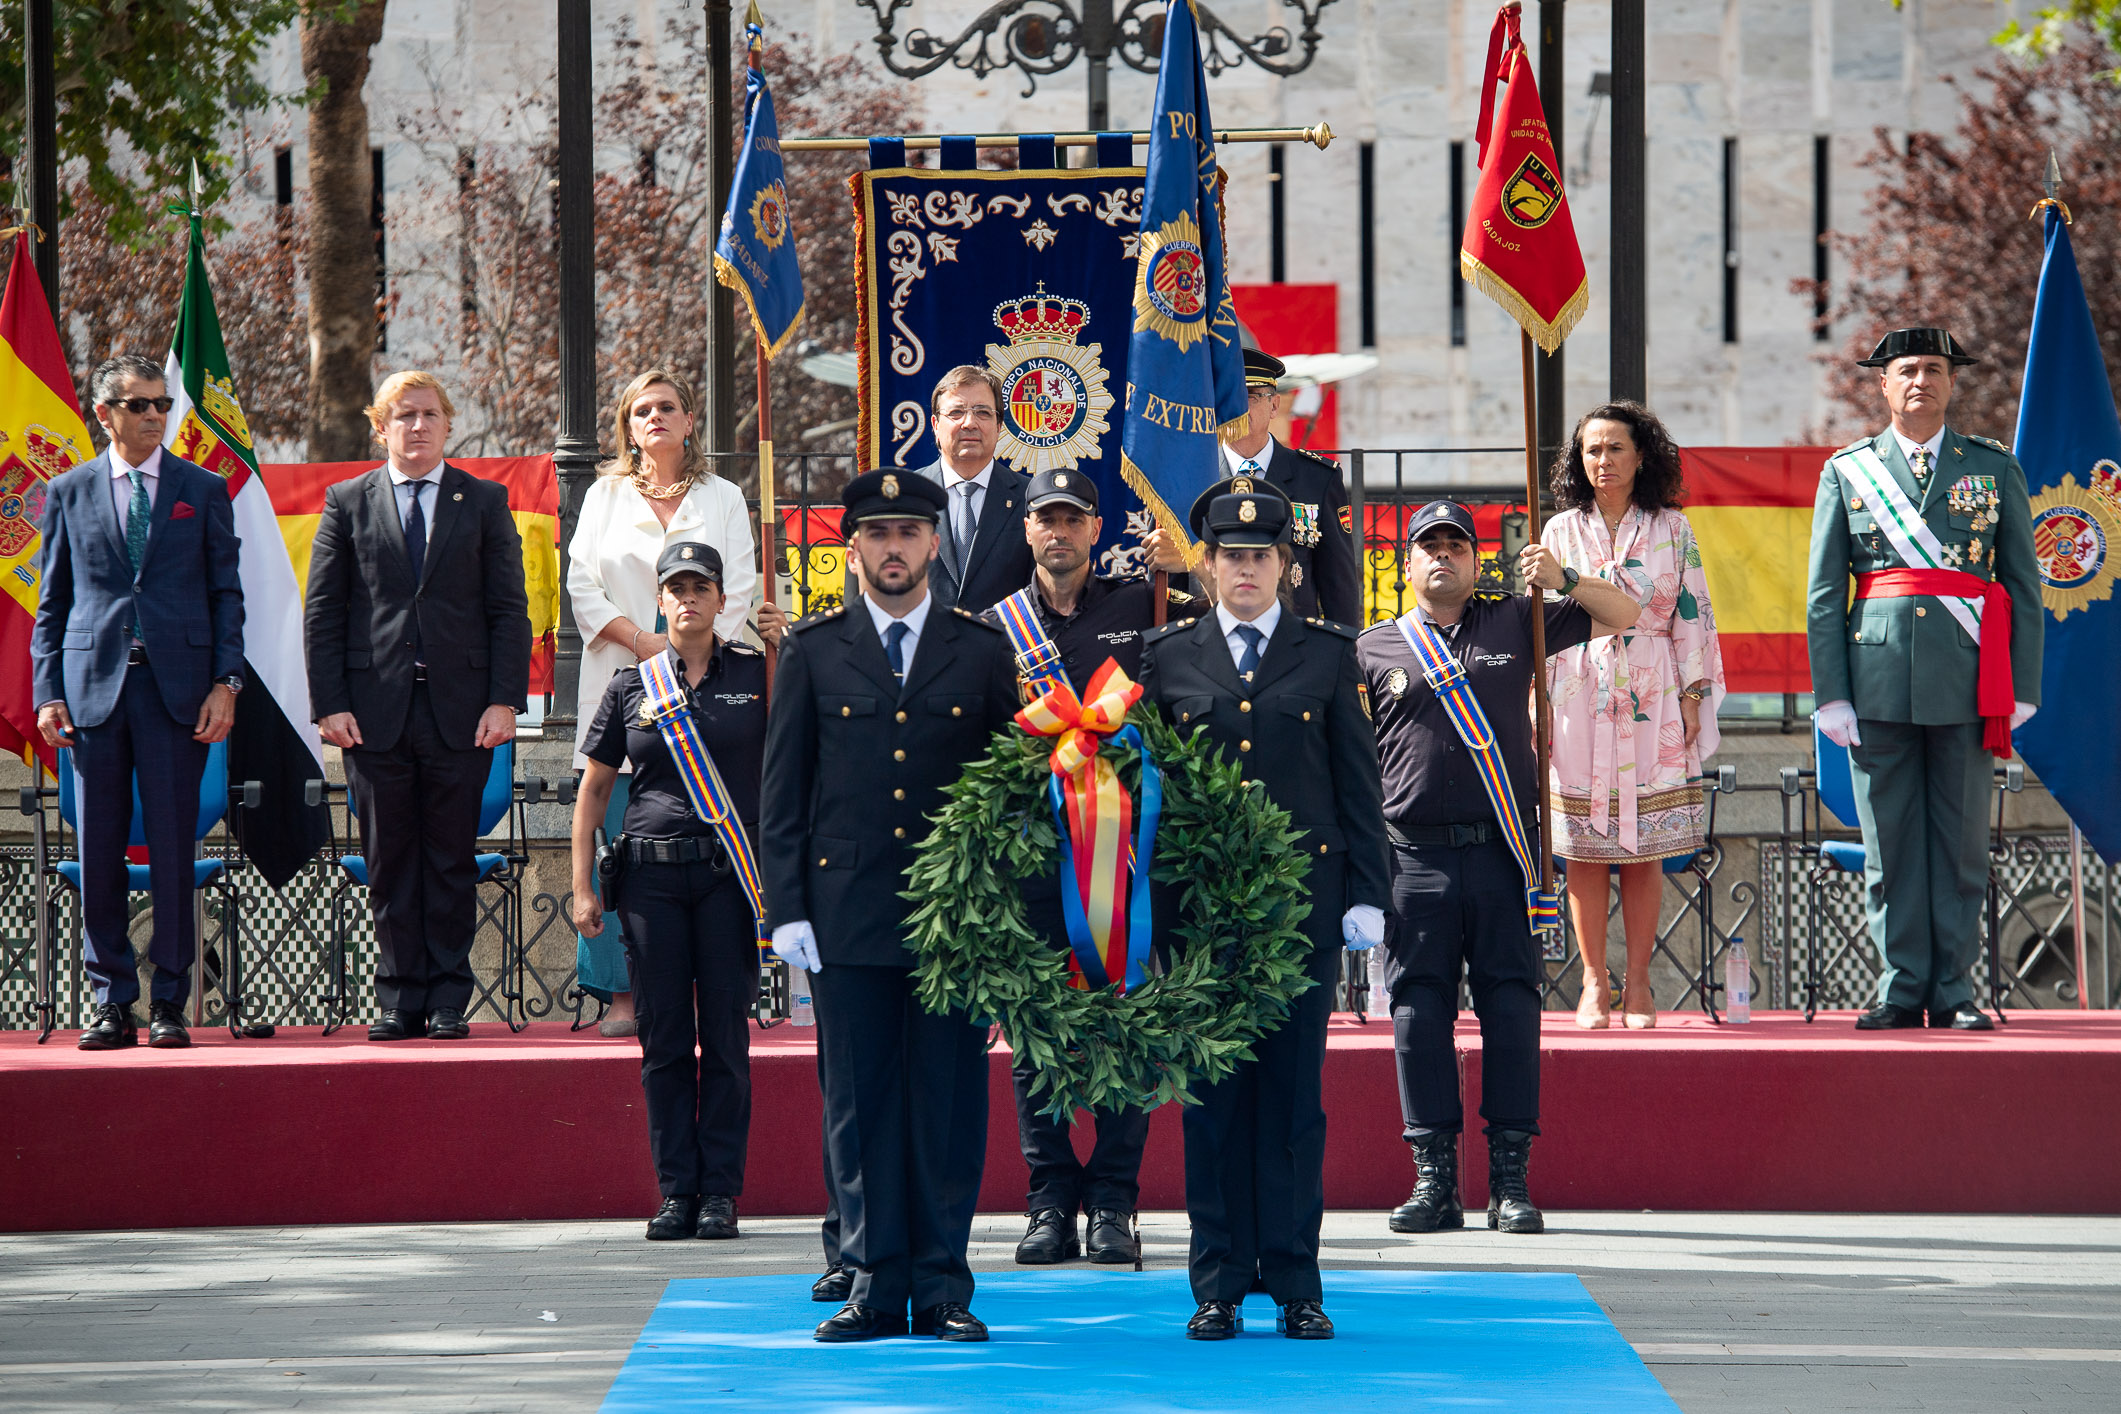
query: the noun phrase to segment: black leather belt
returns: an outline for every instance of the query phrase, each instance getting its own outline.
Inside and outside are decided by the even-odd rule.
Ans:
[[[623,843],[626,858],[629,864],[688,864],[703,863],[723,865],[724,855],[719,839],[709,836],[695,836],[666,840],[624,838]]]
[[[129,647],[127,659],[128,666],[136,666],[145,665],[147,661],[147,656],[144,645],[136,643]]]
[[[1387,834],[1394,844],[1406,846],[1464,847],[1483,844],[1501,838],[1500,828],[1492,821],[1475,822],[1430,826],[1401,827],[1387,823]]]

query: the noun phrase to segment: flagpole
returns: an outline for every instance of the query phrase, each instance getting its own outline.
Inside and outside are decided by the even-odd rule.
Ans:
[[[770,356],[767,343],[754,318],[754,337],[758,435],[759,543],[763,603],[776,603],[778,522],[770,397]],[[777,647],[769,640],[765,642],[767,697],[770,704],[772,680],[777,666]],[[747,35],[748,67],[754,72],[762,72],[760,47],[755,30]],[[755,0],[746,14],[747,30],[764,22]]]
[[[1544,615],[1544,592],[1535,589],[1535,612],[1531,615],[1535,716],[1535,771],[1538,806],[1539,863],[1542,892],[1551,896],[1554,890],[1551,813],[1548,807],[1548,790],[1551,725]],[[1525,426],[1525,456],[1529,544],[1538,545],[1541,533],[1541,498],[1539,480],[1534,342],[1529,331],[1521,329],[1521,356]]]

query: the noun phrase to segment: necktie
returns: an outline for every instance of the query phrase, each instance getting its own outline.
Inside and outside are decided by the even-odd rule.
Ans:
[[[1240,624],[1235,631],[1244,642],[1244,650],[1238,662],[1238,671],[1242,679],[1249,683],[1260,664],[1263,635],[1257,628],[1249,624]]]
[[[144,471],[136,466],[128,472],[132,488],[127,517],[126,542],[130,562],[137,576],[142,564],[148,538],[152,509],[146,491]]]
[[[422,503],[425,483],[420,480],[408,483],[411,496],[410,507],[406,515],[404,528],[407,550],[413,576],[416,584],[422,580],[427,543],[427,528]]]
[[[976,481],[962,481],[957,488],[962,492],[961,507],[954,531],[954,537],[957,543],[957,569],[961,580],[969,558],[969,553],[977,532],[977,521],[974,498],[981,489]]]
[[[1917,448],[1911,455],[1911,467],[1918,484],[1924,484],[1930,471],[1931,454],[1927,448]]]
[[[1246,459],[1240,464],[1239,473],[1257,477],[1263,475],[1263,469],[1257,461],[1252,459]]]
[[[909,633],[908,627],[902,622],[894,622],[887,629],[885,635],[885,647],[889,663],[896,678],[903,684],[905,672],[903,644]]]

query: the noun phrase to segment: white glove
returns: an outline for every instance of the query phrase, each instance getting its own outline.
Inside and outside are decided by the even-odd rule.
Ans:
[[[773,930],[772,949],[776,956],[792,967],[801,968],[813,973],[821,971],[815,935],[811,925],[806,919],[778,925]]]
[[[1822,733],[1844,749],[1861,744],[1856,714],[1851,703],[1844,699],[1820,705],[1813,714],[1815,722]]]
[[[1350,951],[1364,951],[1374,947],[1384,940],[1384,914],[1377,906],[1357,904],[1349,908],[1343,916],[1342,928],[1346,949]]]
[[[2010,728],[2014,731],[2022,726],[2036,714],[2038,708],[2032,704],[2016,702],[2010,720]]]

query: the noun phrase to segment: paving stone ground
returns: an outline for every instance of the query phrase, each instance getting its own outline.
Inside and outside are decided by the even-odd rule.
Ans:
[[[819,1258],[814,1222],[748,1219],[739,1242],[646,1244],[637,1223],[518,1223],[43,1234],[0,1236],[0,1407],[12,1414],[133,1410],[594,1411],[669,1278],[815,1271]],[[1328,1266],[1576,1272],[1687,1414],[1822,1414],[1826,1410],[2121,1411],[2121,1219],[1751,1214],[1552,1213],[1546,1237],[1505,1237],[1478,1230],[1420,1238],[1391,1236],[1377,1213],[1330,1213],[1323,1252]],[[1184,1266],[1183,1214],[1145,1215],[1147,1262],[1160,1270]],[[974,1268],[1008,1270],[1021,1220],[983,1219],[975,1230]]]

